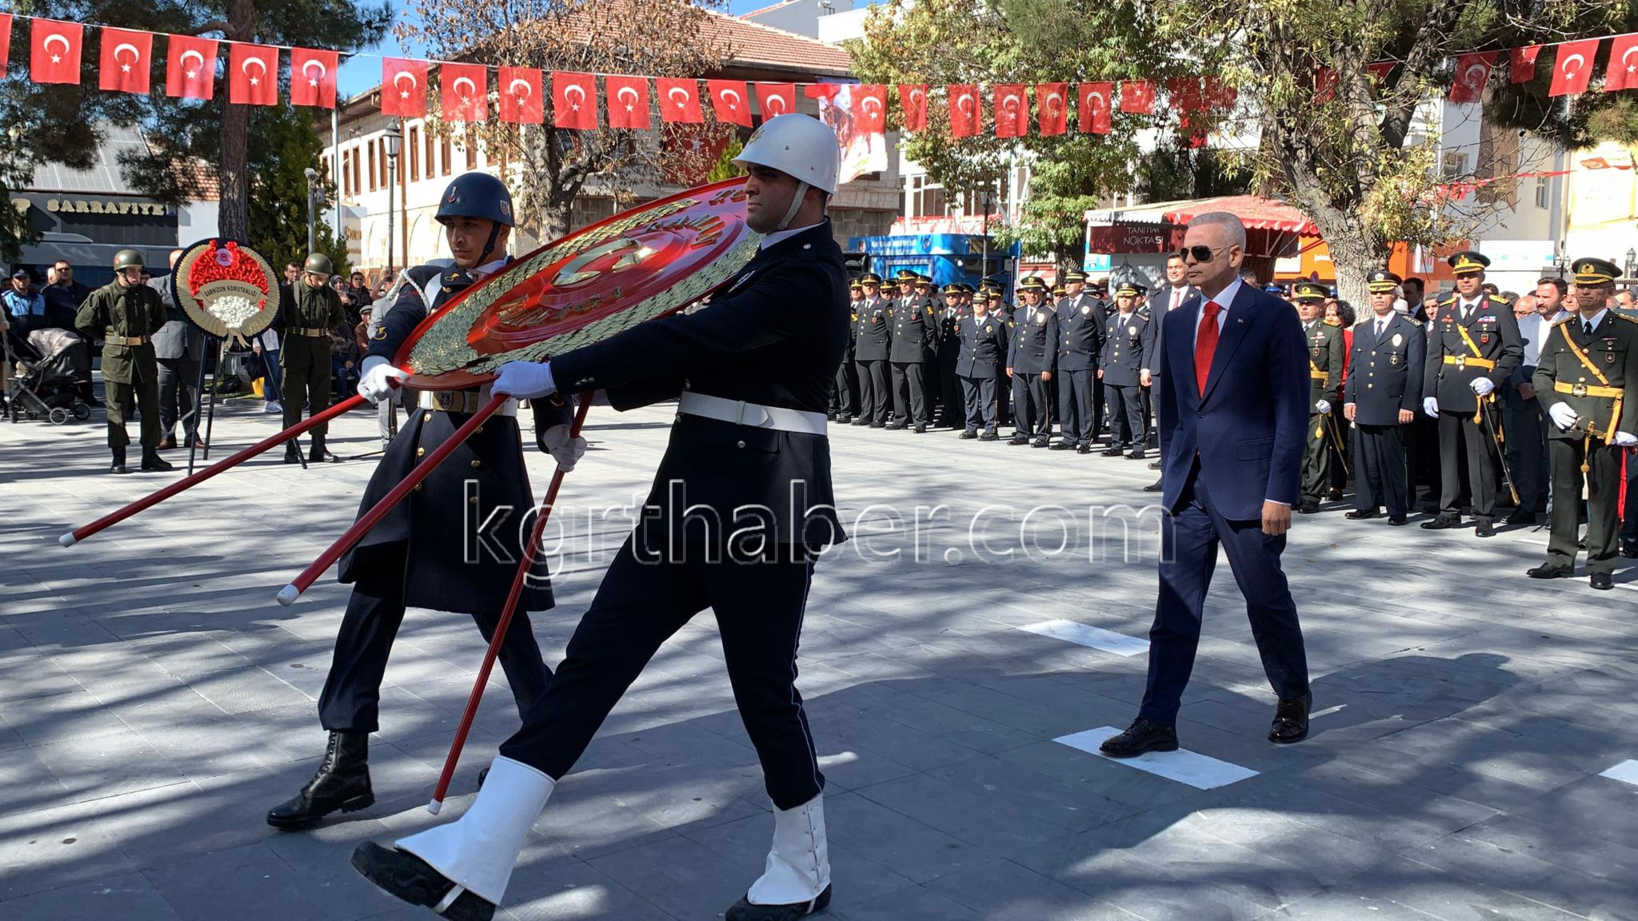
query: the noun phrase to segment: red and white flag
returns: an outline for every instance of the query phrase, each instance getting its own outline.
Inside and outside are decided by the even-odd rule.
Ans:
[[[99,30],[100,45],[99,64],[99,89],[140,94],[150,92],[153,33],[142,31],[131,31],[105,27]]]
[[[213,98],[218,50],[218,41],[191,36],[169,35],[167,41],[167,77],[166,92],[169,97],[202,100]]]
[[[1600,40],[1596,38],[1558,44],[1553,76],[1548,96],[1573,95],[1585,92],[1589,84]]]
[[[1112,115],[1111,102],[1115,85],[1110,82],[1079,83],[1078,88],[1077,126],[1079,133],[1105,135],[1111,132]]]
[[[542,124],[544,120],[544,102],[542,86],[542,72],[538,68],[503,66],[498,69],[499,113],[501,121],[513,124]]]
[[[423,60],[392,58],[384,58],[382,64],[383,72],[381,86],[381,111],[383,115],[413,118],[424,116],[426,112],[428,63]]]
[[[487,121],[487,69],[484,65],[467,63],[445,63],[440,65],[440,72],[442,117],[445,121],[468,123]]]
[[[904,130],[911,132],[923,131],[926,127],[927,84],[901,84],[897,87]]]
[[[1123,81],[1120,88],[1120,110],[1127,113],[1151,115],[1155,100],[1155,86],[1149,81]]]
[[[662,122],[671,123],[699,124],[704,121],[698,93],[698,80],[688,79],[659,77],[656,81],[656,91],[659,102]]]
[[[610,76],[605,78],[605,94],[609,127],[633,130],[649,130],[651,122],[648,78],[633,76]]]
[[[1603,89],[1607,92],[1621,90],[1638,89],[1638,34],[1617,35],[1613,40],[1606,70]]]
[[[885,131],[886,123],[886,85],[878,84],[860,84],[853,88],[853,97],[856,102],[855,111],[860,131],[868,133],[881,133]]]
[[[9,55],[12,21],[12,13],[0,13],[0,74],[4,73],[9,61]]]
[[[554,127],[576,130],[595,130],[598,126],[598,119],[595,77],[591,73],[569,72],[553,72]]]
[[[278,104],[278,51],[276,47],[233,42],[230,47],[229,90],[229,101],[234,104],[271,106]]]
[[[1028,135],[1029,119],[1029,109],[1024,84],[998,84],[993,87],[993,108],[996,136],[1000,138],[1020,137]]]
[[[1197,78],[1172,78],[1167,81],[1167,90],[1171,107],[1185,112],[1198,111],[1206,108],[1206,104],[1201,80]]]
[[[795,112],[795,90],[793,84],[783,83],[758,83],[754,86],[759,110],[764,121],[780,115]]]
[[[31,20],[30,76],[34,82],[45,84],[79,84],[81,77],[81,57],[83,37],[82,24],[35,18]]]
[[[953,84],[946,86],[946,96],[952,135],[958,138],[976,135],[980,129],[981,115],[977,84]]]
[[[1456,104],[1474,104],[1482,101],[1484,88],[1489,78],[1497,54],[1494,50],[1457,55],[1454,80],[1448,95],[1449,101]]]
[[[1397,63],[1393,61],[1380,61],[1368,64],[1366,68],[1369,78],[1373,84],[1381,84],[1386,80]]]
[[[1041,135],[1046,136],[1063,135],[1067,130],[1067,83],[1049,83],[1036,85],[1036,98],[1037,118]]]
[[[1539,45],[1531,45],[1509,49],[1509,63],[1510,83],[1515,84],[1530,82],[1535,77],[1536,60],[1543,46]]]
[[[707,80],[707,89],[713,105],[714,114],[717,121],[737,124],[749,127],[752,123],[745,83],[741,81],[721,80]]]
[[[334,108],[336,96],[336,78],[340,55],[335,51],[301,48],[292,48],[290,60],[290,100],[293,105]]]

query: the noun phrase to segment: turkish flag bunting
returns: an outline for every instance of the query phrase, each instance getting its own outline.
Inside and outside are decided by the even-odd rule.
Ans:
[[[12,13],[0,13],[0,74],[4,73],[9,61],[9,55],[12,21]]]
[[[1036,85],[1037,116],[1040,134],[1044,136],[1063,135],[1067,130],[1067,83],[1049,83]]]
[[[911,132],[918,132],[926,129],[927,84],[901,84],[897,87],[904,130]]]
[[[213,96],[219,42],[213,39],[206,39],[190,36],[172,35],[167,38],[167,77],[166,92],[169,97],[202,100],[210,100]]]
[[[554,127],[576,130],[595,130],[598,126],[597,102],[595,77],[590,73],[568,72],[553,72]]]
[[[752,123],[746,92],[746,84],[740,81],[718,80],[707,80],[707,87],[713,106],[714,115],[717,121],[738,124],[749,127]]]
[[[1535,73],[1536,60],[1542,48],[1541,44],[1514,48],[1509,50],[1509,61],[1510,83],[1515,84],[1525,83],[1533,80]]]
[[[759,83],[755,85],[758,108],[764,121],[782,114],[789,114],[795,111],[795,92],[793,84],[771,83]]]
[[[1114,90],[1114,84],[1109,82],[1096,82],[1078,84],[1078,132],[1085,134],[1107,135],[1111,130],[1111,102]]]
[[[142,31],[131,31],[105,27],[100,30],[99,89],[147,95],[150,90],[153,33]]]
[[[973,84],[954,84],[946,86],[946,97],[952,135],[956,137],[968,137],[978,133],[981,120],[981,114],[977,86]]]
[[[1638,34],[1617,35],[1613,40],[1605,75],[1604,91],[1638,89]]]
[[[1139,114],[1148,114],[1152,112],[1155,100],[1155,89],[1150,81],[1124,81],[1121,85],[1120,111],[1128,113]]]
[[[650,104],[648,80],[644,77],[620,76],[605,77],[605,96],[608,112],[609,127],[633,130],[648,130],[650,126]]]
[[[1185,112],[1203,110],[1205,106],[1201,81],[1197,78],[1172,78],[1167,81],[1167,90],[1171,106]]]
[[[234,104],[271,106],[278,104],[278,51],[276,47],[233,42],[230,48],[229,101]]]
[[[996,136],[1001,138],[1026,136],[1029,129],[1029,108],[1024,84],[1000,84],[993,87],[993,111],[995,123]]]
[[[1395,61],[1381,61],[1368,64],[1366,69],[1370,79],[1377,84],[1385,82],[1395,65]]]
[[[668,123],[698,124],[704,121],[698,93],[698,80],[658,77],[656,81],[656,90],[660,103],[661,121]]]
[[[1553,96],[1581,94],[1586,91],[1591,77],[1593,60],[1596,56],[1601,39],[1596,38],[1558,44],[1553,76],[1548,95]]]
[[[1334,98],[1339,79],[1334,69],[1327,67],[1321,67],[1316,70],[1314,79],[1315,83],[1315,103],[1323,105]]]
[[[81,76],[81,53],[83,37],[82,24],[35,18],[31,20],[30,76],[33,82],[47,84],[79,84]]]
[[[443,63],[440,68],[442,118],[447,121],[469,123],[487,121],[487,69],[484,65],[467,63]]]
[[[498,76],[499,98],[499,114],[501,121],[513,124],[542,124],[544,120],[544,103],[542,87],[542,72],[539,68],[504,66],[499,68]]]
[[[383,58],[382,66],[383,72],[381,86],[381,113],[385,115],[415,118],[426,114],[428,62],[422,60],[391,58]]]
[[[853,93],[855,117],[860,130],[866,133],[880,133],[885,131],[886,125],[887,86],[879,84],[861,84],[853,88]]]
[[[1186,141],[1188,148],[1195,149],[1206,147],[1207,142],[1207,133],[1203,125],[1205,120],[1202,116],[1193,114],[1189,111],[1180,112],[1179,133]]]
[[[1211,109],[1232,109],[1237,102],[1237,88],[1223,81],[1219,77],[1207,76],[1204,81],[1204,94],[1207,107]]]
[[[334,108],[336,95],[336,76],[340,57],[336,51],[301,48],[292,48],[290,58],[290,100],[293,105]]]
[[[1487,82],[1497,54],[1494,50],[1462,54],[1457,56],[1454,80],[1448,96],[1449,101],[1456,104],[1471,104],[1481,102],[1484,88]]]

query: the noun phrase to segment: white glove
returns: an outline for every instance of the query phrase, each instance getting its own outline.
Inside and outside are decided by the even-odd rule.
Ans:
[[[1316,402],[1315,407],[1318,412],[1322,414],[1328,414],[1331,410],[1331,404],[1327,401],[1322,399]]]
[[[1614,435],[1611,443],[1615,446],[1622,447],[1629,447],[1638,445],[1638,436],[1632,433],[1621,431],[1617,431]]]
[[[491,391],[521,399],[534,399],[554,393],[557,388],[549,367],[549,363],[522,361],[514,361],[503,364],[491,386]]]
[[[393,381],[401,381],[410,377],[408,373],[394,366],[384,357],[377,355],[365,357],[357,392],[372,403],[377,403],[390,396],[394,388]]]
[[[1567,431],[1578,421],[1579,417],[1577,412],[1566,402],[1559,402],[1552,405],[1548,411],[1549,417],[1560,430]]]
[[[542,434],[541,439],[548,452],[564,472],[571,472],[578,461],[587,451],[587,442],[583,437],[575,436],[571,437],[569,425],[560,423],[547,428]]]
[[[1482,397],[1493,391],[1495,386],[1493,381],[1486,377],[1478,377],[1473,380],[1470,385],[1475,394]]]
[[[1422,405],[1425,414],[1431,417],[1437,418],[1439,414],[1438,402],[1435,397],[1424,397]]]

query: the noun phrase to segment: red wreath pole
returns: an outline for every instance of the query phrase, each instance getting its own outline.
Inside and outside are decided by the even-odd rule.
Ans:
[[[294,602],[316,579],[356,543],[468,438],[510,398],[505,394],[496,394],[437,448],[430,453],[385,496],[362,516],[336,541],[277,594],[276,599],[280,605],[287,606]]]
[[[526,579],[535,562],[535,549],[539,544],[565,475],[565,471],[560,465],[554,473],[541,508],[521,555],[521,560],[499,619],[493,633],[444,764],[432,799],[427,806],[429,812],[435,815],[439,813],[497,656],[518,606]],[[592,393],[581,394],[580,403],[570,429],[571,439],[579,435],[590,408]]]
[[[294,438],[316,425],[346,413],[362,404],[365,398],[355,395],[276,434],[96,520],[62,535],[59,539],[60,546],[68,547],[270,449]]]

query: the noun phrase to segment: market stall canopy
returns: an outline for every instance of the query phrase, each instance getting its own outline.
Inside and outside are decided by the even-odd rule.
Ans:
[[[1226,211],[1237,215],[1249,230],[1264,230],[1305,235],[1319,235],[1318,227],[1299,210],[1279,200],[1247,195],[1238,195],[1148,203],[1117,209],[1092,209],[1085,212],[1086,221],[1096,224],[1143,223],[1186,225],[1195,215],[1217,211]]]

